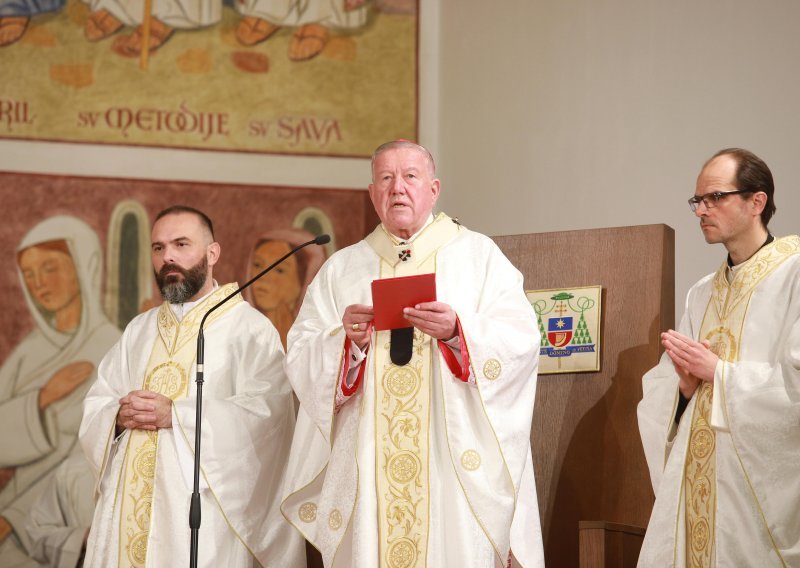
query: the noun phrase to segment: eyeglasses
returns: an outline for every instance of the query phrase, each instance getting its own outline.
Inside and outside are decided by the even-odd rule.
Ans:
[[[688,200],[688,203],[692,212],[695,212],[702,202],[708,210],[717,207],[719,201],[730,195],[754,193],[758,190],[748,189],[743,190],[736,190],[725,192],[716,191],[702,196],[694,196]]]

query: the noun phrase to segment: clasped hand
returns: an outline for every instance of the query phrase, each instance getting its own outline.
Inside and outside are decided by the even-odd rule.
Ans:
[[[713,383],[715,371],[719,357],[710,350],[710,343],[706,340],[699,342],[674,330],[670,330],[661,334],[661,341],[679,376],[679,387],[682,395],[686,398],[691,398],[701,381]]]
[[[161,428],[172,428],[172,400],[162,394],[144,390],[134,390],[119,400],[120,407],[117,417],[117,425],[122,428],[129,429],[137,429],[154,431]]]

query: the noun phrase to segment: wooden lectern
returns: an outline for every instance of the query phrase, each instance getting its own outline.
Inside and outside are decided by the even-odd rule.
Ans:
[[[539,376],[531,439],[547,567],[579,567],[579,522],[586,521],[586,551],[602,551],[595,560],[581,559],[582,566],[605,566],[603,548],[589,545],[599,531],[607,533],[594,542],[614,543],[623,533],[626,550],[617,566],[627,566],[635,562],[654,499],[638,430],[636,407],[642,395],[641,380],[644,373],[657,364],[661,351],[659,333],[674,326],[674,231],[666,224],[494,237],[496,243],[523,274],[525,290],[602,285],[601,371],[596,372]]]

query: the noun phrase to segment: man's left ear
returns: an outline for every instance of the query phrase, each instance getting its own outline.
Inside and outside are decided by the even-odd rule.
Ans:
[[[207,253],[206,251],[209,266],[214,266],[218,261],[220,256],[221,248],[218,242],[214,242],[207,246]]]
[[[753,194],[753,202],[755,209],[756,214],[760,215],[766,206],[767,200],[767,196],[765,192],[760,191]]]

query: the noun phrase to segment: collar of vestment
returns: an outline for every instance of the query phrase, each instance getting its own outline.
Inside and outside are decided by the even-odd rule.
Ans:
[[[765,246],[766,246],[773,242],[776,238],[769,232],[767,236],[764,243],[759,248],[759,250]],[[733,261],[731,257],[730,252],[727,257],[727,264],[729,268],[734,269],[740,265],[734,265]]]
[[[748,297],[755,287],[768,275],[785,261],[791,257],[800,253],[800,237],[793,235],[774,240],[760,249],[750,258],[736,267],[729,283],[726,275],[728,271],[727,259],[716,273],[713,280],[714,292],[713,297],[720,319],[724,320],[727,316],[744,298]]]
[[[211,290],[198,299],[193,301],[188,301],[180,303],[169,303],[169,305],[179,322],[182,321],[184,315],[201,302],[205,300],[208,296],[216,291],[220,287],[216,280],[212,280],[212,286]]]
[[[164,343],[168,353],[172,354],[181,349],[186,342],[195,339],[199,330],[200,323],[206,312],[223,299],[234,292],[239,286],[235,283],[230,283],[219,287],[194,305],[179,322],[169,303],[165,302],[159,308],[157,316],[157,323],[159,336]],[[230,309],[243,300],[239,294],[209,316],[206,322],[206,328],[223,315]]]
[[[443,213],[439,213],[435,218],[409,241],[402,240],[388,232],[381,223],[365,240],[386,263],[393,268],[405,263],[420,266],[441,247],[456,237],[461,228],[458,222]]]

